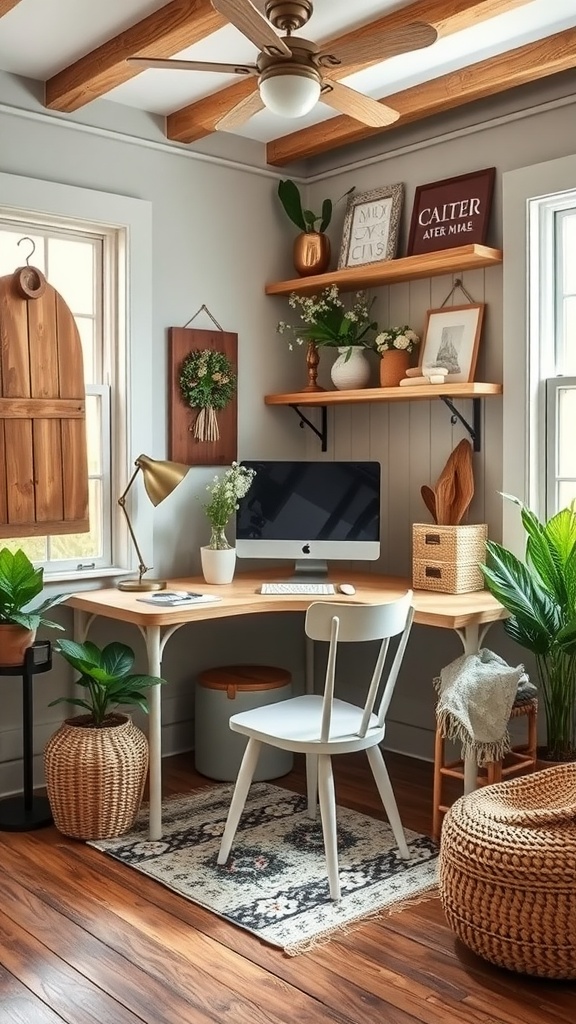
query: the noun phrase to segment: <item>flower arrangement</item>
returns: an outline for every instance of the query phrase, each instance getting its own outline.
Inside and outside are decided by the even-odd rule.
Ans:
[[[211,537],[208,547],[214,550],[225,550],[231,547],[227,540],[224,531],[231,517],[237,509],[239,499],[246,495],[256,474],[254,470],[233,462],[230,468],[226,471],[221,479],[216,475],[206,489],[210,495],[209,500],[203,503],[203,508],[211,525]]]
[[[333,202],[327,198],[323,201],[321,211],[319,215],[310,210],[303,209],[299,189],[294,181],[287,179],[279,181],[278,188],[278,196],[288,217],[302,232],[309,233],[315,232],[324,233],[331,222],[333,210]],[[355,190],[353,185],[337,202],[349,195]]]
[[[394,349],[401,350],[411,353],[420,340],[419,336],[407,325],[389,328],[379,333],[374,340],[374,346],[380,354],[388,350]]]
[[[190,352],[183,361],[180,369],[179,382],[180,392],[185,402],[192,407],[200,410],[193,427],[194,435],[199,441],[214,441],[219,439],[219,432],[215,410],[224,408],[234,395],[236,388],[236,376],[233,366],[224,353],[214,350],[206,349]]]
[[[377,323],[371,319],[370,313],[374,298],[369,301],[364,292],[358,292],[351,307],[347,308],[340,297],[338,286],[334,284],[325,288],[320,295],[302,296],[292,292],[289,298],[289,306],[298,311],[304,326],[292,325],[280,320],[277,326],[277,332],[281,334],[290,333],[289,348],[293,349],[293,341],[300,345],[307,341],[313,341],[317,346],[346,347],[357,346],[373,348],[373,340],[368,336],[377,329]]]

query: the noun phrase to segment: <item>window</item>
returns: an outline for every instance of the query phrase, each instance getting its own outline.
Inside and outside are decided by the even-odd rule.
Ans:
[[[134,460],[141,452],[154,453],[154,425],[150,411],[154,391],[152,328],[152,203],[129,196],[0,172],[0,230],[18,228],[18,237],[65,239],[91,247],[92,257],[100,250],[101,269],[96,294],[100,294],[100,314],[96,299],[92,315],[82,308],[84,341],[91,338],[91,325],[101,317],[102,352],[98,378],[95,371],[87,400],[91,424],[98,422],[101,433],[102,467],[91,452],[90,467],[96,492],[100,478],[102,490],[102,538],[108,529],[111,549],[102,553],[94,568],[77,569],[77,565],[90,566],[95,559],[88,559],[82,550],[80,559],[62,559],[60,545],[66,537],[51,537],[52,555],[45,576],[49,588],[62,578],[74,580],[74,591],[90,587],[92,578],[122,574],[134,566],[135,558],[123,517],[116,502],[133,470]],[[153,554],[153,506],[131,489],[131,516],[141,545]],[[8,272],[23,264],[29,249],[16,246],[13,250]],[[30,262],[36,264],[42,254],[38,248]],[[50,270],[48,281],[59,287]],[[97,427],[91,435],[98,438]]]
[[[46,218],[27,218],[23,220],[4,214],[0,218],[0,276],[8,275],[27,260],[42,271],[48,281],[64,298],[74,317],[82,344],[86,393],[86,421],[88,454],[90,531],[85,533],[41,536],[3,540],[2,544],[12,549],[22,548],[36,564],[44,565],[46,576],[93,573],[113,566],[115,561],[111,488],[113,454],[110,444],[112,433],[117,436],[122,427],[120,422],[115,423],[113,432],[111,392],[117,378],[116,367],[124,345],[114,308],[118,287],[117,274],[120,236],[118,231],[95,225],[46,223]]]
[[[537,371],[542,395],[539,401],[539,434],[543,440],[536,446],[541,509],[545,517],[549,518],[576,498],[576,447],[574,443],[574,428],[576,424],[576,191],[532,201],[533,215],[537,220],[532,233],[531,254],[534,271],[531,277],[531,291],[537,291],[531,302],[537,314],[537,330],[532,332],[532,340],[538,342],[533,364]]]

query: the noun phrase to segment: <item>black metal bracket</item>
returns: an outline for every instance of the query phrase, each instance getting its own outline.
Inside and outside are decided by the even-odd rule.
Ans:
[[[318,407],[321,411],[321,427],[320,429],[302,412],[300,407],[295,404],[289,405],[296,413],[300,421],[299,425],[302,430],[306,424],[321,440],[321,448],[322,452],[327,452],[327,407],[324,405]]]
[[[450,410],[452,414],[451,419],[452,424],[456,424],[459,420],[467,431],[473,443],[473,450],[478,453],[481,449],[481,415],[480,400],[477,396],[472,399],[473,405],[473,420],[472,425],[466,420],[453,403],[453,399],[442,395],[440,398]]]

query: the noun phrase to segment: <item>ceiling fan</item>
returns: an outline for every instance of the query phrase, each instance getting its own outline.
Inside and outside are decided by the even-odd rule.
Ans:
[[[309,112],[319,100],[371,127],[385,127],[398,119],[399,112],[324,75],[324,69],[364,66],[380,62],[398,54],[429,46],[437,39],[437,30],[424,22],[411,23],[395,30],[374,30],[367,39],[338,46],[335,52],[324,50],[314,42],[293,34],[305,25],[313,13],[313,3],[309,0],[265,0],[265,17],[250,0],[211,0],[212,6],[251,41],[260,50],[255,64],[218,63],[166,58],[130,57],[127,62],[149,68],[220,72],[254,78],[254,90],[218,120],[216,128],[222,130],[237,127],[264,108],[284,117],[297,118]],[[276,30],[286,33],[281,37]]]

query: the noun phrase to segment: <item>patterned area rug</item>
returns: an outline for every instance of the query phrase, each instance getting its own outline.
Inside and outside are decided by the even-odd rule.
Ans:
[[[308,819],[304,797],[273,785],[258,783],[252,785],[227,865],[218,867],[216,859],[233,789],[230,783],[167,800],[163,806],[163,839],[149,841],[147,812],[142,812],[133,831],[116,839],[94,841],[89,844],[156,880],[185,897],[289,953],[300,953],[361,919],[396,910],[436,892],[437,848],[429,838],[406,831],[412,860],[404,862],[397,851],[389,824],[342,807],[337,808],[339,861],[342,896],[340,903],[330,901],[320,820]]]

